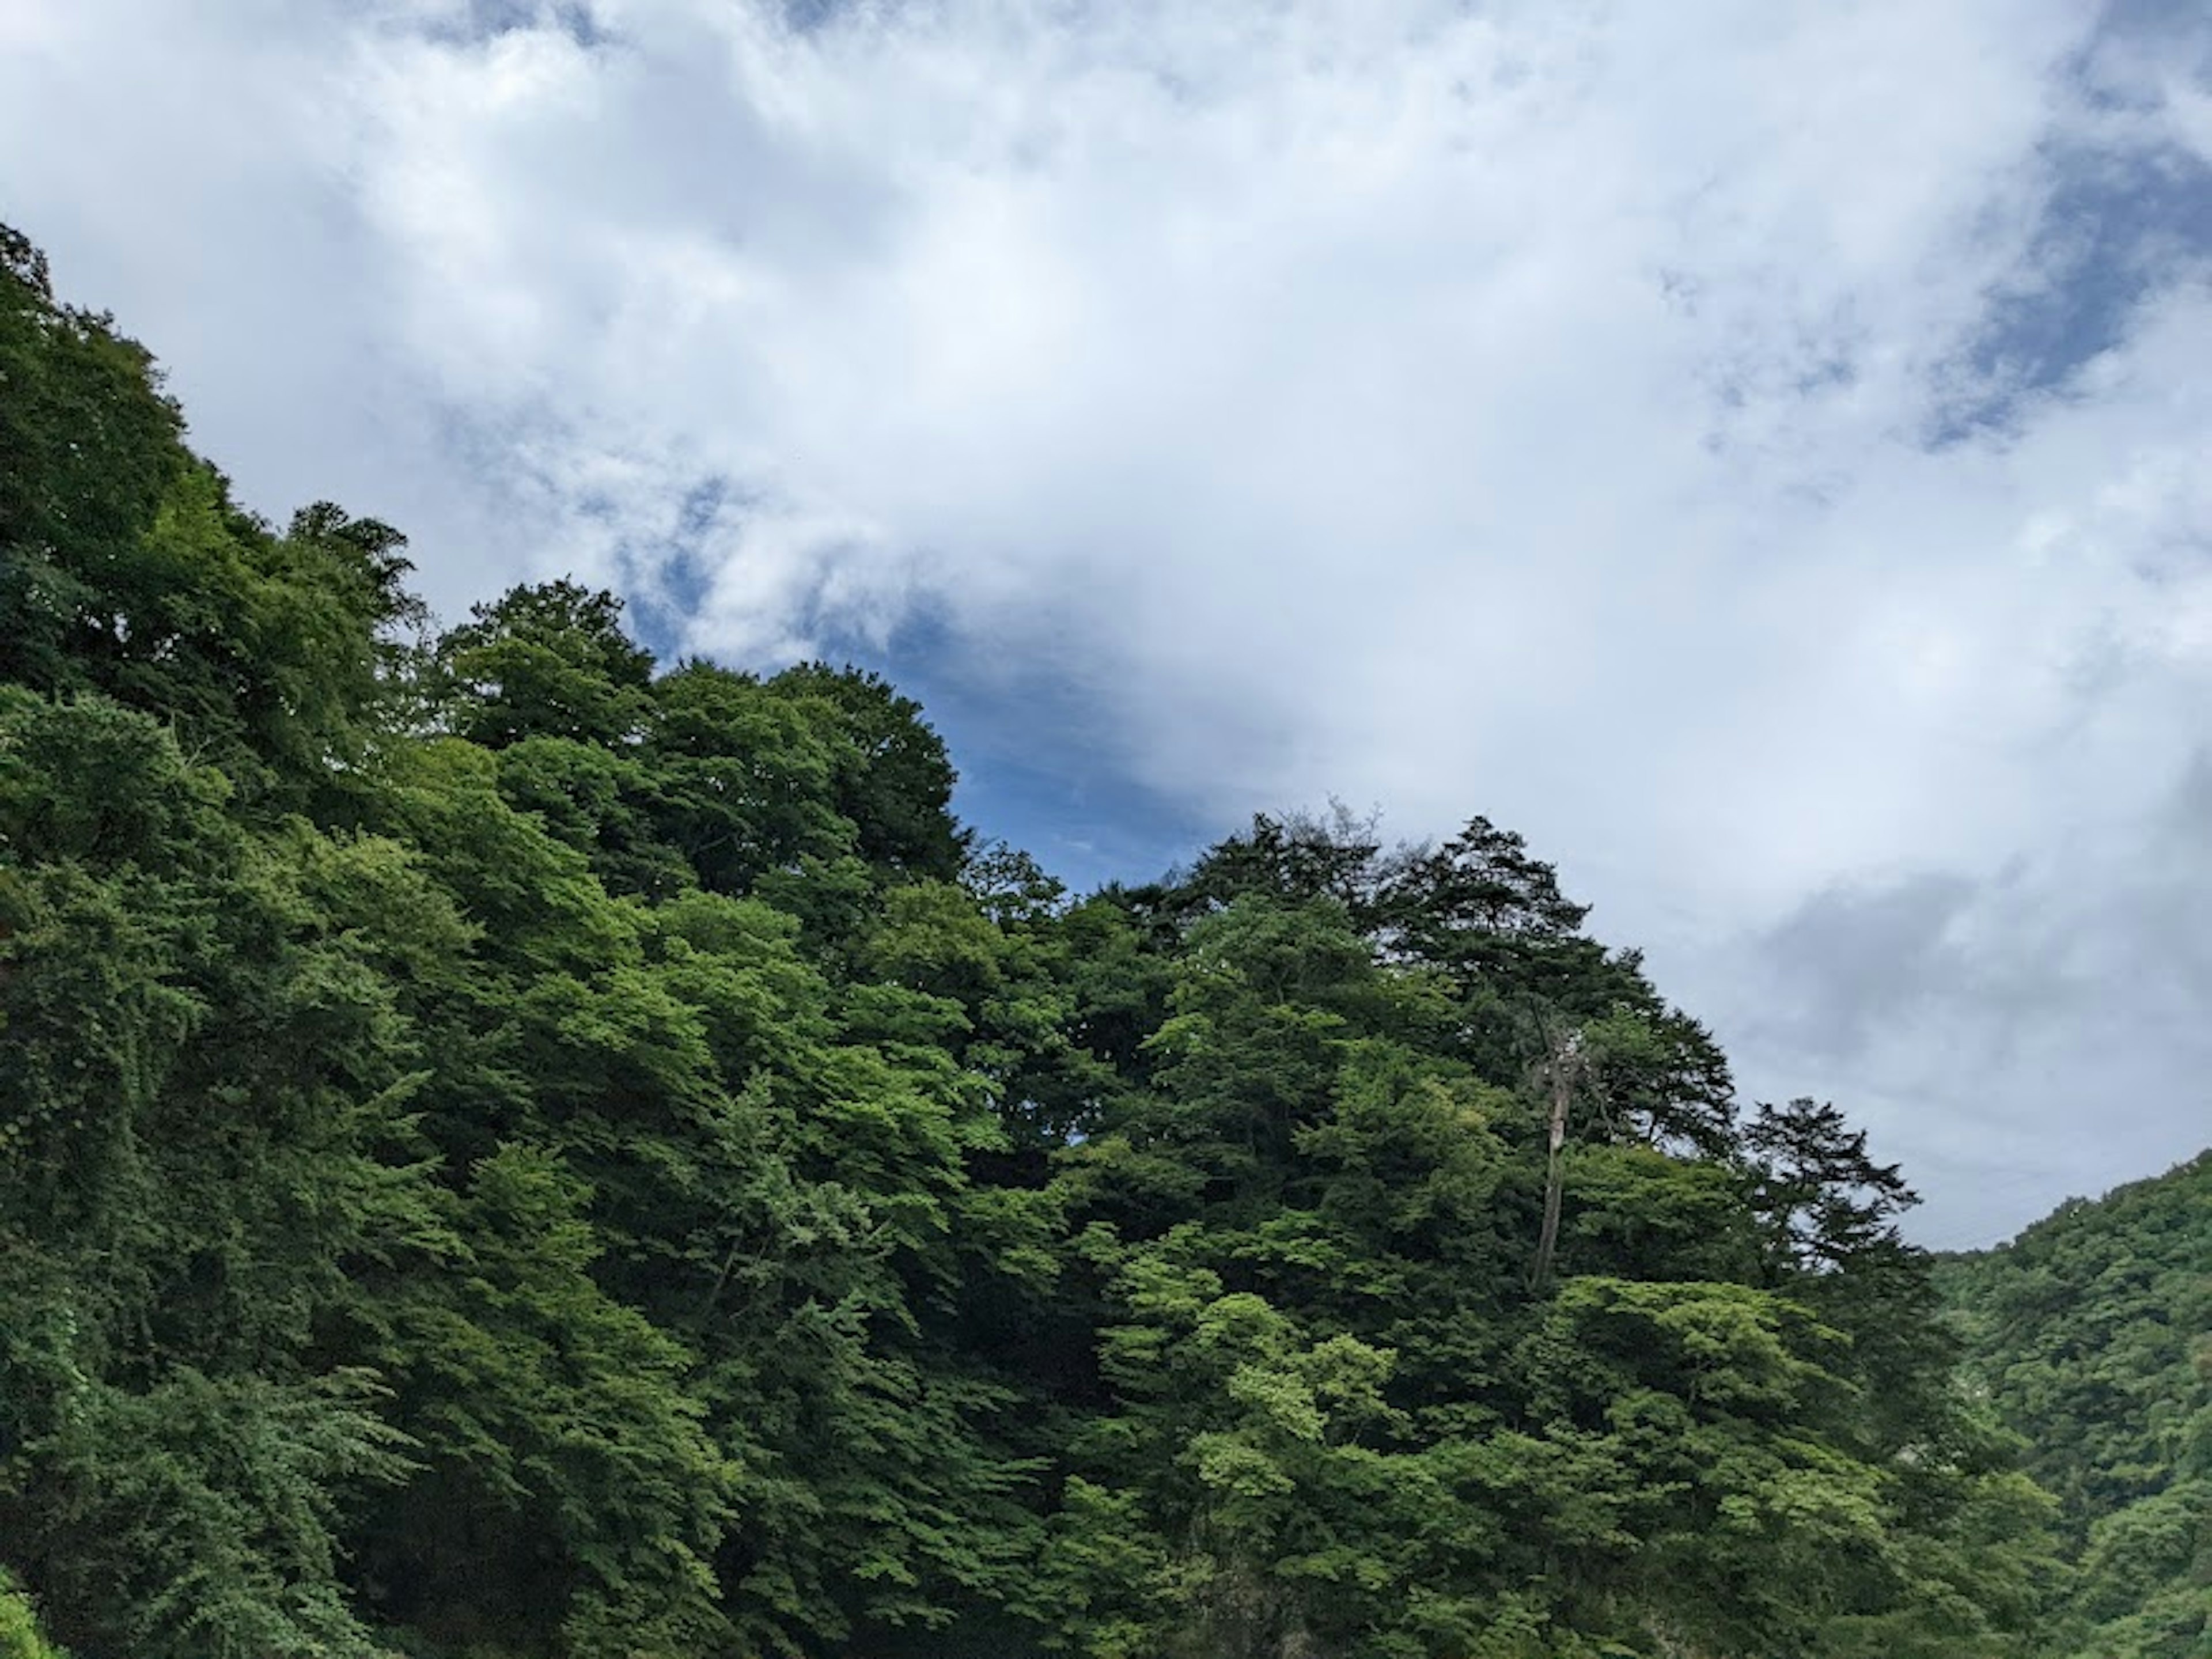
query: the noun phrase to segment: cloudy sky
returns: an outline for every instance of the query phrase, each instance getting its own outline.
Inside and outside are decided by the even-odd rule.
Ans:
[[[657,647],[761,667],[819,652],[879,665],[923,696],[963,763],[965,812],[1079,881],[1151,876],[1259,809],[1343,799],[1418,837],[1481,813],[1527,833],[1614,942],[1643,944],[1661,987],[1719,1030],[1749,1095],[1834,1097],[1918,1181],[1925,1243],[1973,1244],[2212,1141],[2212,15],[2195,1],[1297,0],[1166,5],[1143,0],[0,0],[0,216],[46,246],[65,295],[113,311],[164,359],[203,447],[270,515],[325,495],[409,530],[427,594],[449,617],[511,581],[573,570],[620,587]]]

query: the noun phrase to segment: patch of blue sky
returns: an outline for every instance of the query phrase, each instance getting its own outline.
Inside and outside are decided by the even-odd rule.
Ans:
[[[672,667],[686,654],[684,647],[686,623],[702,608],[712,588],[713,573],[696,553],[678,548],[652,563],[648,581],[630,580],[624,583],[626,621],[631,632],[665,667]]]
[[[1137,778],[1107,726],[1104,711],[1076,679],[1055,679],[1040,667],[1024,667],[1011,679],[988,642],[964,637],[934,607],[917,605],[882,644],[830,629],[820,635],[825,657],[878,672],[922,705],[926,717],[945,740],[960,775],[955,809],[983,842],[1002,841],[1027,852],[1077,893],[1111,882],[1143,883],[1188,860],[1219,831]]]
[[[811,33],[827,26],[848,8],[845,0],[782,0],[781,9],[786,24],[795,33]]]
[[[614,34],[599,19],[590,0],[468,0],[464,20],[431,27],[427,32],[437,36],[472,40],[486,40],[516,32],[552,29],[566,34],[580,46],[590,50],[612,43]]]
[[[1940,416],[1935,436],[1939,443],[2012,428],[2039,398],[2065,395],[2087,365],[2122,343],[2145,303],[2177,285],[2212,279],[2212,164],[2173,146],[2125,152],[2075,149],[2050,157],[2055,181],[2039,220],[2026,267],[2014,282],[1991,294],[1984,315],[1961,356],[1960,385]]]
[[[632,632],[665,666],[672,666],[685,654],[690,622],[708,604],[714,582],[714,556],[706,546],[728,514],[742,511],[751,497],[736,480],[722,473],[708,473],[693,479],[675,500],[672,523],[665,537],[644,541],[625,540],[618,550],[619,586],[625,601],[626,620]],[[611,521],[617,510],[612,501],[599,497],[606,518]],[[592,498],[586,497],[578,509],[588,513]]]
[[[2045,144],[2039,159],[2047,181],[2021,269],[1992,290],[1983,314],[1954,360],[1930,435],[1937,445],[2014,430],[2040,400],[2069,396],[2090,363],[2124,343],[2145,305],[2178,287],[2212,281],[2212,161],[2157,132],[2156,124],[2124,118],[2152,113],[2175,79],[2212,88],[2212,15],[2198,0],[2112,0],[2068,75],[2069,91],[2091,118],[2077,130],[2064,128]]]

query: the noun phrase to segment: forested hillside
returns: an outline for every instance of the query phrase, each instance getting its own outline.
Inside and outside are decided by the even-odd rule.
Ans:
[[[2212,1152],[2160,1177],[2121,1188],[2100,1201],[2069,1204],[2002,1249],[1945,1263],[1941,1279],[1966,1344],[1965,1371],[1977,1392],[2024,1438],[2026,1467],[2061,1501],[2077,1579],[2063,1603],[2053,1607],[2042,1650],[2075,1659],[2199,1659],[2212,1653]]]
[[[1894,1228],[1910,1193],[1836,1110],[1809,1102],[1739,1108],[1724,1059],[1515,836],[1479,817],[1443,845],[1386,848],[1356,822],[1264,817],[1167,879],[1079,896],[954,820],[946,752],[915,705],[871,675],[816,664],[763,677],[641,650],[611,596],[565,582],[515,590],[441,633],[410,598],[398,534],[325,505],[276,527],[241,511],[127,339],[53,297],[38,255],[10,236],[0,260],[0,1562],[78,1659],[1081,1655],[1087,1659],[1675,1659],[1784,1655],[2010,1659],[2042,1626],[2062,1544],[2057,1506],[2019,1472],[1988,1406],[2113,1437],[2093,1464],[2036,1463],[2109,1550],[2193,1516],[2203,1426],[2006,1368],[1960,1391],[1927,1261]],[[2040,1304],[1990,1288],[1983,1360]],[[0,1646],[31,1642],[23,1599],[0,1583]]]

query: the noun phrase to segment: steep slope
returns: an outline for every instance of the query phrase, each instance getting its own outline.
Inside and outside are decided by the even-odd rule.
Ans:
[[[2212,1152],[2158,1177],[2126,1186],[2096,1201],[2072,1201],[2001,1249],[1945,1262],[1939,1278],[1966,1349],[1965,1372],[2005,1424],[2025,1440],[2024,1466],[2059,1498],[2079,1556],[2069,1613],[2051,1632],[2047,1652],[2099,1659],[2198,1659],[2212,1651]]]

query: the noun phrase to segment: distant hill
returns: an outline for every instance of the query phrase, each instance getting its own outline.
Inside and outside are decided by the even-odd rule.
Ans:
[[[2043,1652],[2081,1659],[2201,1659],[2212,1655],[2212,1151],[2161,1176],[2121,1188],[2099,1200],[2072,1200],[2006,1246],[1942,1262],[1938,1281],[1964,1350],[1964,1375],[2005,1425],[2025,1441],[2023,1467],[2060,1500],[2078,1565],[2065,1619],[2049,1633]]]

